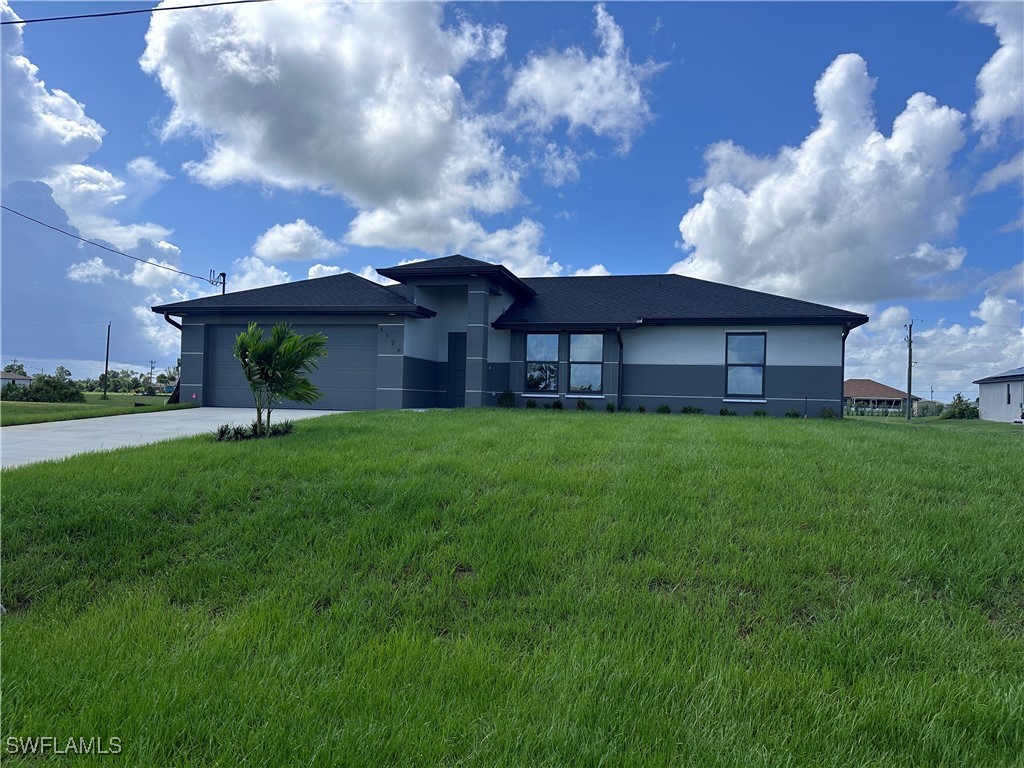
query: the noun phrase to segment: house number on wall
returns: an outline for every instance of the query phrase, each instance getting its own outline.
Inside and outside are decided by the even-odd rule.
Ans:
[[[380,327],[380,331],[383,335],[388,344],[386,348],[389,354],[402,354],[402,350],[401,346],[392,335],[391,331],[384,327]]]

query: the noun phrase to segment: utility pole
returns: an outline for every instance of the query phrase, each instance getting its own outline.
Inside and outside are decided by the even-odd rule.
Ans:
[[[154,369],[155,365],[155,361],[151,359],[149,362],[150,364],[150,371],[148,381],[149,386],[153,386]]]
[[[107,400],[108,396],[107,392],[109,384],[109,351],[111,324],[108,320],[107,336],[106,339],[106,348],[105,365],[104,382],[102,399]]]
[[[907,381],[906,404],[906,418],[908,422],[911,420],[912,410],[912,397],[911,393],[912,385],[912,367],[913,363],[912,352],[912,343],[913,319],[905,326],[908,330],[907,340],[908,346]]]

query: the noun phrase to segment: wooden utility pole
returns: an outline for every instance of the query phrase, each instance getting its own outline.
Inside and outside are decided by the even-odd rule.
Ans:
[[[110,336],[111,324],[109,320],[107,329],[106,344],[105,369],[104,378],[103,395],[102,397],[104,400],[109,398],[107,392],[109,384],[109,354]]]
[[[912,385],[912,367],[913,363],[912,354],[912,341],[913,319],[907,325],[908,333],[907,337],[908,349],[907,380],[906,405],[906,419],[910,422],[912,413],[912,397],[911,393]]]

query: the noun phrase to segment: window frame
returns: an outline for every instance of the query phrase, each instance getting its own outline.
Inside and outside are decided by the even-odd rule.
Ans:
[[[582,396],[603,394],[603,388],[604,378],[603,374],[604,356],[604,333],[599,332],[593,333],[581,332],[579,333],[568,331],[568,383],[567,394]],[[574,365],[597,366],[599,380],[597,389],[574,389],[572,371]],[[574,359],[572,345],[574,336],[594,336],[599,340],[598,349],[600,359]]]
[[[524,377],[523,392],[535,395],[541,395],[558,396],[560,381],[559,370],[560,362],[559,358],[560,340],[560,334],[556,332],[541,332],[533,333],[527,332],[525,336],[524,365]],[[555,338],[555,351],[554,360],[544,360],[530,359],[530,336],[546,336]],[[554,365],[553,388],[547,389],[530,388],[530,364],[537,364]]]
[[[726,332],[725,347],[725,366],[724,399],[734,400],[765,401],[765,384],[767,361],[767,331],[738,331],[736,332]],[[757,336],[762,338],[762,360],[761,364],[751,363],[729,363],[729,343],[731,338],[739,336]],[[761,373],[760,380],[760,392],[756,394],[752,393],[731,393],[729,385],[730,373],[733,368],[760,368]]]

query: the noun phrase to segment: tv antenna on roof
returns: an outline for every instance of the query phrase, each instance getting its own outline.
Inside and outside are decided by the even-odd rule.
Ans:
[[[222,296],[226,291],[226,273],[224,272],[217,273],[211,269],[209,275],[208,281],[212,285],[219,285],[222,289]]]

